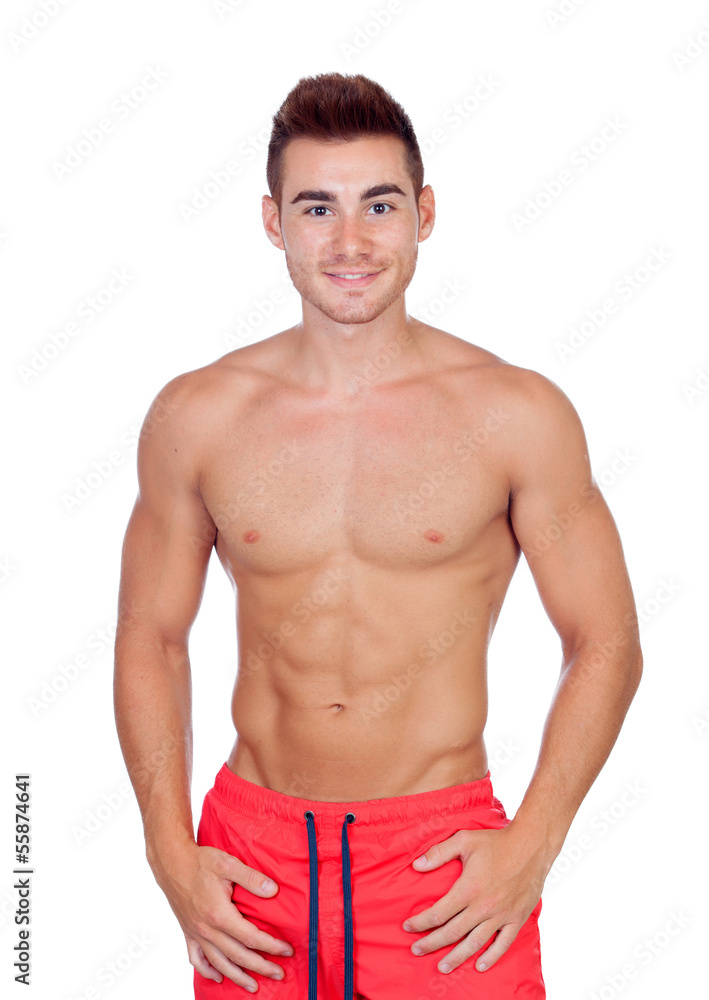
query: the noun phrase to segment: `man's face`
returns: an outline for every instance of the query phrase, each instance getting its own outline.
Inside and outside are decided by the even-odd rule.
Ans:
[[[285,149],[281,214],[270,195],[263,198],[264,223],[271,242],[285,250],[288,273],[301,296],[332,320],[344,324],[358,324],[373,321],[407,289],[415,271],[419,242],[427,238],[433,227],[435,212],[432,189],[427,184],[420,196],[420,220],[411,179],[406,167],[404,142],[394,137],[368,137],[346,142],[316,142],[304,139],[292,140]],[[367,273],[368,277],[343,279],[337,275]]]

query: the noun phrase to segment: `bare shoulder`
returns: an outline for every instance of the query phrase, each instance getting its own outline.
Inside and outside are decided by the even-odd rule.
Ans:
[[[581,483],[585,490],[592,481],[587,440],[579,414],[566,393],[550,378],[534,370],[508,364],[496,370],[499,425],[503,429],[499,436],[500,452],[508,471],[512,498],[529,483],[537,483],[543,491],[563,490],[573,483],[577,486]]]
[[[575,412],[572,403],[560,387],[551,379],[537,371],[516,365],[487,349],[441,330],[435,329],[435,346],[446,353],[450,367],[459,373],[469,391],[473,388],[483,394],[486,402],[508,407],[518,417],[527,420],[561,420],[574,418]]]
[[[514,410],[515,415],[538,430],[550,425],[564,423],[578,419],[578,415],[570,399],[557,383],[550,378],[535,370],[518,366],[506,362],[495,369],[497,387],[506,404]]]
[[[154,476],[164,483],[171,481],[198,493],[202,474],[214,445],[229,428],[238,427],[240,416],[263,387],[268,375],[257,363],[255,353],[248,348],[241,348],[206,365],[174,376],[155,395],[144,419],[139,438],[138,451],[138,472],[141,479]]]
[[[262,389],[269,376],[268,369],[264,362],[266,354],[261,344],[253,344],[229,352],[206,365],[177,375],[164,385],[156,395],[145,418],[147,424],[151,426],[165,422],[181,427],[186,434],[191,427],[196,433],[203,433],[215,421],[220,421],[228,414],[238,414],[239,408],[247,404],[254,394]]]

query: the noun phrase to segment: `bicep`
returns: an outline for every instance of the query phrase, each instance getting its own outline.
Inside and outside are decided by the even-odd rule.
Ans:
[[[188,431],[189,421],[186,417],[189,401],[186,389],[173,390],[172,400],[174,407],[162,421],[150,420],[157,407],[165,411],[163,396],[171,388],[169,384],[156,398],[143,424],[138,447],[138,496],[129,520],[123,544],[119,601],[120,625],[156,635],[168,643],[185,644],[200,605],[216,529],[197,489],[197,457]]]
[[[587,641],[624,642],[637,628],[635,605],[618,530],[605,500],[593,478],[585,435],[579,417],[570,401],[554,383],[540,376],[535,380],[525,406],[525,416],[511,458],[511,490],[510,513],[512,527],[532,573],[543,605],[562,642],[565,652],[575,649]]]

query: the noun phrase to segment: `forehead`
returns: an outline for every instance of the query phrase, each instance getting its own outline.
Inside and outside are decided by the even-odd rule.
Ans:
[[[296,192],[304,188],[327,187],[332,190],[352,188],[358,190],[384,182],[395,182],[405,191],[414,190],[406,164],[406,147],[402,140],[393,136],[360,137],[351,141],[324,142],[301,138],[291,140],[285,148],[283,164],[283,190],[286,197],[291,192]]]

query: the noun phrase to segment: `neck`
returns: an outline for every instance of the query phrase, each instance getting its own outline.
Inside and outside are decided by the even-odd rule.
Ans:
[[[423,345],[425,325],[407,314],[403,297],[401,296],[371,322],[350,324],[338,323],[303,299],[303,320],[293,328],[294,346],[290,361],[293,373],[303,387],[322,390],[333,395],[355,396],[368,387],[396,381],[423,368]]]

